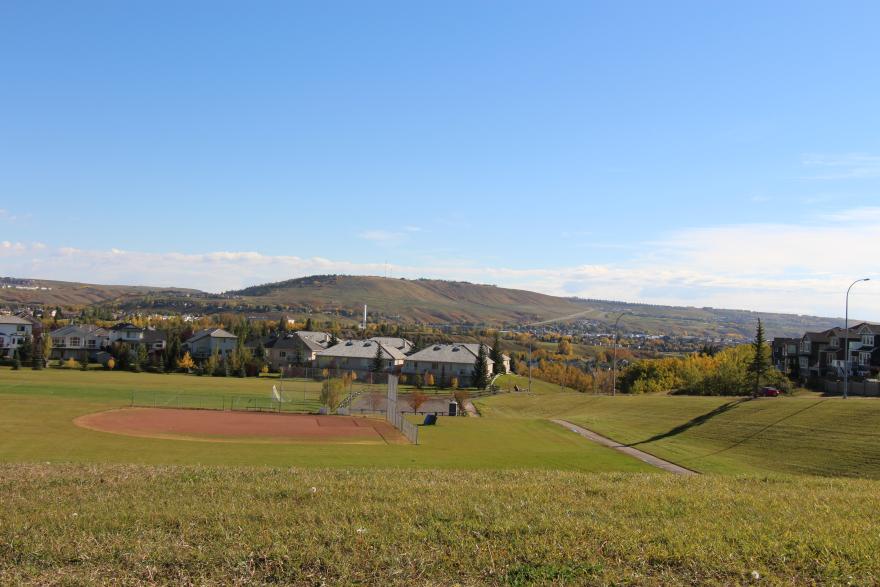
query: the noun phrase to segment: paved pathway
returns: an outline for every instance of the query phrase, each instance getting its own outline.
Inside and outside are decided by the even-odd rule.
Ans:
[[[554,419],[551,421],[557,424],[588,439],[627,454],[651,465],[672,473],[682,475],[696,475],[696,472],[659,458],[632,447],[621,444],[615,441],[567,421],[559,419]]]
[[[466,400],[463,407],[469,417],[480,417],[480,415],[471,401],[472,400]]]

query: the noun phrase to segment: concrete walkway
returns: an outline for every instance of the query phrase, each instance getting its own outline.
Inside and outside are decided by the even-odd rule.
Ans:
[[[466,400],[463,407],[469,417],[480,417],[480,415],[471,401],[472,400]]]
[[[615,441],[567,421],[558,419],[553,419],[551,421],[592,441],[614,449],[638,459],[648,464],[669,472],[680,475],[696,475],[696,472],[659,458],[629,446],[623,445]]]

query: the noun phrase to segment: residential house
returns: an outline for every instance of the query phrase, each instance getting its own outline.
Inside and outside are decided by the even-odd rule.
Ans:
[[[801,339],[795,338],[775,338],[772,342],[771,346],[772,350],[772,358],[774,366],[780,371],[792,377],[797,377],[799,372],[800,362],[799,352]]]
[[[49,359],[66,360],[72,358],[78,361],[88,360],[95,361],[98,353],[107,348],[110,343],[110,331],[94,325],[84,324],[72,324],[51,332],[52,348]]]
[[[145,345],[149,355],[153,355],[163,353],[167,346],[167,336],[164,331],[153,328],[148,328],[143,331],[141,342],[141,344]]]
[[[270,366],[275,370],[295,366],[311,365],[315,361],[317,353],[328,348],[332,340],[332,336],[327,332],[305,331],[298,331],[273,338],[263,343],[266,350],[266,358]]]
[[[401,351],[392,346],[385,346],[379,341],[369,340],[345,340],[333,346],[315,353],[315,360],[318,367],[324,368],[347,369],[358,371],[369,371],[373,369],[374,363],[378,348],[381,354],[383,370],[395,366],[403,365],[406,357]]]
[[[479,345],[471,343],[454,343],[452,344],[439,344],[430,346],[407,357],[402,373],[412,375],[419,374],[423,376],[430,373],[436,381],[444,380],[449,381],[453,377],[458,378],[460,386],[470,386],[472,380],[474,367],[478,353]],[[486,347],[487,357],[487,376],[491,376],[494,371],[493,361],[487,356],[491,351],[491,347]],[[505,354],[507,368],[509,369],[509,358]]]
[[[183,350],[190,353],[192,358],[198,360],[206,359],[216,352],[221,356],[225,356],[231,353],[236,347],[238,336],[220,328],[203,329],[195,333],[190,338],[186,340],[182,346]]]
[[[130,323],[118,323],[110,329],[110,343],[125,343],[131,346],[139,345],[143,342],[145,330]]]
[[[851,374],[859,376],[867,376],[876,375],[880,370],[880,325],[864,323],[853,328],[856,338],[850,345]]]
[[[19,347],[26,337],[32,337],[34,324],[31,320],[22,317],[10,315],[0,316],[0,358],[11,358],[14,354],[15,350]]]

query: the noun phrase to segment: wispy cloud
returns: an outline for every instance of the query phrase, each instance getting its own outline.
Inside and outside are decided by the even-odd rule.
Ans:
[[[847,154],[809,154],[804,156],[802,160],[803,165],[810,170],[810,174],[805,179],[824,180],[835,180],[880,178],[880,155],[875,155],[863,153],[851,153]]]
[[[367,230],[357,234],[358,238],[369,241],[380,243],[389,243],[399,241],[405,237],[405,233],[401,232],[396,232],[384,230]]]
[[[843,312],[843,292],[853,279],[867,275],[878,280],[865,285],[851,301],[851,315],[880,321],[880,226],[880,206],[854,209],[815,219],[806,224],[764,223],[713,226],[674,231],[659,240],[640,243],[627,260],[612,264],[605,263],[535,268],[512,267],[503,262],[490,267],[486,261],[463,262],[458,256],[431,259],[420,265],[387,265],[394,277],[459,279],[539,291],[549,294],[677,305],[711,306],[840,316]],[[190,287],[214,292],[318,273],[382,275],[386,269],[385,263],[360,263],[316,257],[276,256],[253,252],[222,251],[192,254],[136,252],[119,249],[87,250],[71,247],[48,247],[44,244],[1,241],[0,262],[6,275],[76,281]]]

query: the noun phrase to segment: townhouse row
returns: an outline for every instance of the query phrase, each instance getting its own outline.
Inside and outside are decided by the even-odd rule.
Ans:
[[[871,377],[880,373],[880,324],[861,323],[847,329],[837,327],[819,332],[808,332],[799,338],[777,338],[772,341],[772,354],[774,365],[781,371],[794,378],[806,379],[812,377],[842,377],[847,370],[851,376]]]

